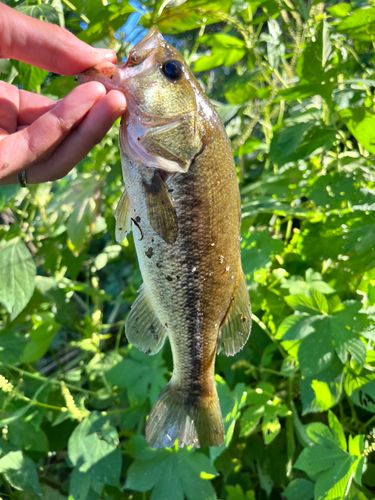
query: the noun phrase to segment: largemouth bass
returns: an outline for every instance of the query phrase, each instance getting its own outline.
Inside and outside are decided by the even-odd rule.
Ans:
[[[251,311],[248,291],[240,260],[240,198],[231,146],[220,118],[179,52],[166,42],[154,26],[131,51],[127,62],[116,66],[105,62],[79,75],[80,83],[91,80],[101,81],[108,89],[122,90],[127,97],[128,109],[122,120],[119,139],[125,188],[116,211],[116,238],[120,242],[132,227],[140,268],[144,282],[126,320],[125,329],[129,342],[147,354],[156,354],[169,336],[174,365],[172,378],[162,391],[150,414],[146,427],[146,439],[153,447],[171,447],[178,439],[178,446],[220,446],[224,439],[222,417],[214,379],[215,358],[222,344],[226,355],[234,355],[243,347],[249,337],[251,326]]]

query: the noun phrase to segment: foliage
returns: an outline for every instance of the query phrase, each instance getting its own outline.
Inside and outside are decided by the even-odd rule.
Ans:
[[[374,138],[375,118],[373,55],[375,11],[372,1],[330,2],[275,0],[198,0],[134,3],[89,0],[11,1],[7,3],[22,12],[66,27],[87,43],[115,48],[121,60],[149,26],[156,23],[169,41],[181,51],[219,111],[233,144],[242,198],[242,256],[253,308],[253,331],[247,346],[233,359],[219,354],[215,371],[226,431],[225,445],[213,449],[152,450],[143,439],[146,416],[173,369],[169,346],[152,358],[129,346],[124,336],[124,319],[141,283],[132,236],[121,245],[114,242],[114,210],[122,190],[116,125],[65,180],[23,189],[13,186],[0,188],[0,378],[1,420],[0,459],[1,497],[17,499],[86,500],[105,499],[199,499],[257,500],[285,498],[289,500],[370,499],[375,497],[375,349],[375,200]],[[73,77],[60,77],[19,63],[1,60],[1,79],[55,99],[63,97],[76,85]]]

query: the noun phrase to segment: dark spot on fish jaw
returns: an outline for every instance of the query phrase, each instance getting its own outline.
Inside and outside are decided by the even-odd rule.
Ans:
[[[149,349],[146,351],[146,355],[147,353],[148,355],[151,353],[151,349]]]
[[[148,258],[152,258],[154,251],[153,253],[153,248],[151,247],[150,246],[147,252],[145,252],[145,254]]]
[[[136,217],[135,218],[136,222],[140,223],[141,222],[141,218],[138,216]]]
[[[140,137],[137,137],[137,141],[140,141]]]
[[[158,263],[160,262],[156,263],[156,267],[160,269],[162,267],[160,263]]]
[[[172,277],[168,275],[169,276],[166,276],[167,281],[171,281],[170,282],[174,279]]]

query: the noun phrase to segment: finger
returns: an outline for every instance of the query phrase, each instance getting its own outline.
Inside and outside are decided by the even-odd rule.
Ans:
[[[59,101],[55,101],[48,98],[44,96],[22,90],[19,90],[19,105],[17,125],[20,126],[29,125],[31,124],[47,112],[57,105]]]
[[[56,180],[63,177],[88,154],[88,153],[105,135],[111,127],[115,120],[123,114],[126,108],[126,100],[123,93],[115,90],[111,91],[93,107],[77,128],[73,130],[60,146],[56,149],[49,159],[43,163],[32,166],[27,172],[27,182],[31,184]]]
[[[6,84],[5,82],[0,82],[0,128],[9,133],[14,133],[17,129],[17,118],[19,106],[19,92],[16,86]]]
[[[116,63],[116,56],[114,52],[94,49],[63,28],[29,17],[14,10],[0,2],[0,58],[12,58],[38,67],[53,72],[66,75],[73,75],[81,72],[104,60]]]
[[[0,81],[0,128],[6,130],[8,134],[15,133],[19,126],[29,125],[56,105],[58,101],[54,101],[38,94],[20,90],[15,85],[10,85]]]
[[[0,183],[9,183],[4,179],[13,174],[18,174],[36,162],[40,162],[55,149],[69,133],[82,119],[96,102],[102,98],[106,92],[104,86],[96,82],[92,82],[76,88],[69,95],[31,125],[25,129],[4,138],[0,143]]]

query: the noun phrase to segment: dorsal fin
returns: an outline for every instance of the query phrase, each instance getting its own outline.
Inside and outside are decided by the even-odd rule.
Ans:
[[[249,337],[251,329],[251,309],[249,295],[245,277],[241,269],[238,275],[236,286],[233,293],[233,300],[232,300],[221,328],[218,341],[218,353],[220,352],[221,344],[222,342],[224,345],[224,350],[226,355],[229,356],[235,355],[238,351],[242,349]]]
[[[144,182],[146,201],[147,213],[151,226],[154,230],[165,242],[170,244],[176,241],[178,233],[178,226],[177,215],[174,207],[173,200],[164,181],[163,181],[158,172],[156,172],[149,183],[145,181]]]
[[[167,329],[160,322],[154,310],[144,285],[142,285],[137,298],[134,302],[125,323],[125,332],[129,342],[139,349],[147,354],[156,354],[162,347],[167,335]]]

